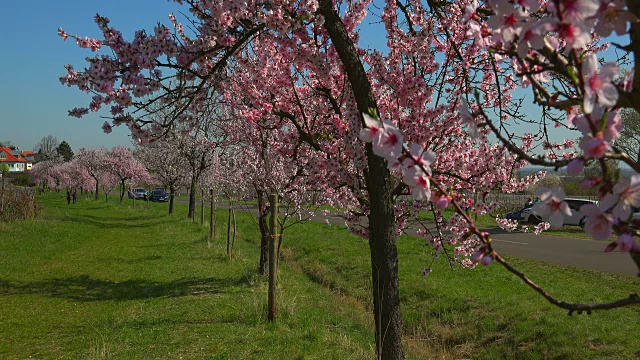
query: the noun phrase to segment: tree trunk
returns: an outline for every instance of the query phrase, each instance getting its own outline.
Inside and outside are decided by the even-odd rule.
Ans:
[[[216,212],[214,208],[214,190],[210,188],[209,192],[210,196],[210,216],[209,223],[210,221],[209,236],[207,242],[207,247],[210,248],[213,241],[215,230],[215,214]]]
[[[231,224],[232,208],[232,204],[230,196],[229,199],[228,215],[227,228],[227,256],[231,258]]]
[[[270,235],[267,220],[269,213],[266,211],[263,212],[262,209],[265,208],[265,203],[264,192],[260,191],[258,193],[258,201],[259,213],[258,222],[261,236],[260,247],[260,251],[259,274],[263,276],[267,275],[268,269],[268,257],[269,235]]]
[[[277,269],[277,261],[275,239],[277,237],[278,225],[277,219],[278,213],[278,195],[276,194],[269,195],[269,200],[271,211],[270,225],[269,252],[269,273],[268,296],[268,321],[272,322],[275,321],[276,313],[276,291]]]
[[[195,196],[196,182],[197,182],[195,177],[192,177],[191,186],[190,184],[189,199],[188,218],[194,218],[195,214],[196,200]]]
[[[232,233],[231,248],[232,252],[235,246],[236,233],[237,227],[237,221],[235,213],[235,210],[232,209],[232,220],[233,224]]]
[[[200,220],[202,226],[204,224],[205,212],[205,195],[204,190],[202,190],[201,195],[201,218]]]
[[[95,200],[98,200],[99,194],[99,183],[97,179],[94,180],[96,180],[95,193]]]
[[[120,199],[120,204],[121,206],[123,202],[123,198],[125,193],[125,180],[121,180],[121,184]]]
[[[170,185],[170,191],[169,210],[169,215],[172,215],[174,211],[174,205],[175,187],[172,185]]]
[[[374,314],[376,329],[375,335],[377,355],[379,359],[404,359],[401,337],[402,333],[402,323],[400,315],[400,303],[398,287],[398,264],[396,244],[397,235],[393,209],[392,179],[384,159],[373,154],[371,145],[370,142],[366,145],[369,169],[365,172],[370,204],[369,227],[369,241],[371,254]],[[329,34],[347,74],[360,112],[365,113],[371,108],[378,110],[375,98],[362,63],[354,45],[330,0],[319,0],[319,13],[325,17],[325,28]]]

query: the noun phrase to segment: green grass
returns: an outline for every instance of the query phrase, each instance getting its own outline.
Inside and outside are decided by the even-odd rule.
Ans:
[[[226,259],[222,242],[224,229],[220,225],[217,243],[209,250],[205,245],[206,229],[185,219],[186,206],[177,206],[177,212],[172,218],[164,214],[168,205],[152,203],[150,210],[81,199],[76,206],[69,206],[54,194],[47,194],[43,202],[46,211],[40,219],[23,223],[1,224],[0,251],[0,359],[48,358],[83,359],[113,358],[118,359],[161,359],[334,358],[368,359],[372,357],[370,328],[363,322],[364,314],[330,294],[327,290],[284,266],[281,272],[279,292],[279,321],[274,324],[266,323],[266,284],[256,274],[258,255],[254,234],[241,230],[250,227],[250,219],[243,217],[233,261]],[[225,224],[221,213],[217,223]]]
[[[239,213],[238,236],[232,261],[224,254],[225,212],[218,213],[217,237],[212,249],[205,246],[207,229],[186,219],[186,206],[178,203],[173,217],[166,216],[167,203],[150,203],[151,209],[129,203],[122,205],[82,199],[72,207],[59,194],[46,194],[41,200],[45,211],[37,220],[0,225],[0,359],[51,358],[76,359],[299,359],[369,359],[374,357],[370,291],[370,267],[367,242],[340,229],[313,222],[286,230],[278,285],[278,322],[266,324],[266,281],[255,274],[258,260],[258,232],[249,215]],[[433,274],[421,278],[419,270],[430,263],[428,250],[419,239],[403,237],[398,241],[405,348],[409,359],[454,358],[494,358],[631,359],[640,357],[640,307],[632,307],[571,317],[546,302],[499,265],[471,270],[451,269],[444,260],[435,261]],[[573,268],[563,268],[536,261],[509,259],[552,293],[568,301],[603,302],[638,291],[638,279]]]
[[[405,346],[416,358],[516,358],[520,359],[553,358],[574,359],[597,358],[634,359],[640,357],[640,341],[636,335],[640,329],[640,310],[638,306],[578,316],[568,316],[566,312],[551,305],[513,275],[497,264],[487,268],[466,269],[456,268],[452,271],[444,258],[435,262],[432,273],[426,277],[420,276],[420,270],[431,263],[422,242],[417,238],[403,237],[398,241],[402,307],[405,330]],[[356,299],[365,308],[370,309],[370,290],[368,246],[365,241],[354,236],[345,236],[343,230],[314,223],[292,229],[286,235],[285,257],[311,279],[326,286],[338,294]],[[541,262],[509,257],[511,262],[554,295],[570,302],[595,302],[610,301],[638,291],[639,281],[635,278],[576,268],[559,267]]]

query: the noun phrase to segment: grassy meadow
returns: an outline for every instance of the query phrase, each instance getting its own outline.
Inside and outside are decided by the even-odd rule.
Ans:
[[[109,203],[81,198],[76,205],[67,205],[63,194],[47,193],[39,199],[43,211],[37,219],[0,225],[0,359],[370,359],[375,357],[370,297],[370,268],[367,242],[336,226],[313,223],[292,227],[286,231],[281,257],[278,290],[278,321],[266,323],[267,281],[257,275],[259,234],[251,215],[238,214],[238,234],[232,260],[225,255],[226,211],[218,212],[216,238],[211,249],[206,246],[207,227],[186,219],[186,205],[177,204],[174,216],[167,216],[167,203],[151,203],[149,210],[139,201],[134,209],[130,200],[119,206],[114,196]],[[405,350],[408,359],[512,358],[525,359],[640,359],[640,306],[573,316],[551,305],[498,265],[472,270],[453,268],[442,258],[435,261],[432,274],[422,278],[419,270],[431,264],[428,248],[417,238],[403,237],[398,240],[402,306],[405,328]],[[553,294],[568,301],[592,302],[612,300],[638,291],[639,279],[574,268],[564,268],[530,260],[509,259]]]

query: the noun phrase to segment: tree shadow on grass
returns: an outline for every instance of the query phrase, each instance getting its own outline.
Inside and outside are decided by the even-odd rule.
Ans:
[[[165,297],[200,296],[225,292],[232,287],[246,285],[246,278],[243,276],[239,278],[192,278],[180,279],[168,282],[154,282],[146,280],[128,280],[120,282],[98,279],[93,279],[88,274],[60,279],[56,278],[26,283],[22,283],[0,280],[0,296],[38,294],[78,301],[107,301],[112,300],[121,301]]]
[[[114,220],[102,217],[98,217],[89,215],[77,215],[67,215],[64,221],[68,221],[97,227],[102,229],[123,228],[141,228],[152,227],[163,223],[163,220],[148,221],[155,217],[136,217],[128,219],[122,219]],[[145,221],[144,223],[140,223],[137,221]]]

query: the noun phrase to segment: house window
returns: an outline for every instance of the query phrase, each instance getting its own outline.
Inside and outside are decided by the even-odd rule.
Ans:
[[[6,159],[7,157],[6,153],[2,152],[0,152],[0,159]]]

